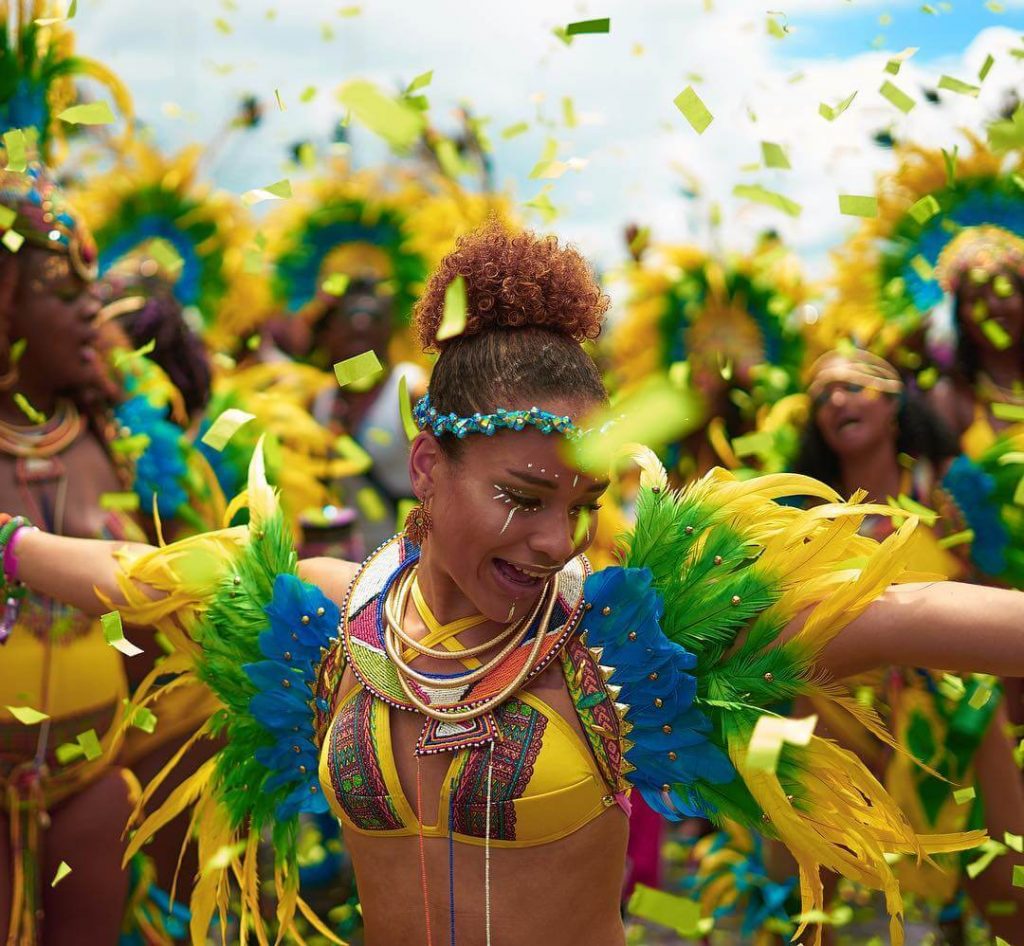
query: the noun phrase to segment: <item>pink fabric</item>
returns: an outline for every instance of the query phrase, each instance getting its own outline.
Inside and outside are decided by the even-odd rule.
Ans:
[[[630,816],[630,830],[627,851],[627,870],[623,895],[628,898],[637,882],[656,889],[661,887],[661,849],[664,830],[664,820],[648,806],[637,791],[632,796],[632,812]]]

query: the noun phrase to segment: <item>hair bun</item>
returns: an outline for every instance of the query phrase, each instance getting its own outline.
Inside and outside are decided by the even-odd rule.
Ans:
[[[425,350],[441,349],[447,340],[438,342],[437,335],[443,316],[446,287],[460,275],[465,280],[467,300],[466,323],[462,338],[497,328],[543,328],[579,341],[598,337],[609,302],[584,257],[572,247],[561,247],[554,236],[540,236],[525,230],[510,230],[493,219],[484,226],[459,238],[454,249],[445,257],[428,281],[425,290],[413,311],[419,340]]]

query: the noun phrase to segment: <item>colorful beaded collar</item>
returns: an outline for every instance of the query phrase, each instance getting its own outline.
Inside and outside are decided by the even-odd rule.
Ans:
[[[501,429],[521,430],[528,426],[533,427],[546,434],[559,433],[571,440],[578,440],[585,433],[566,415],[557,415],[534,406],[528,410],[508,410],[501,408],[490,414],[476,413],[468,417],[461,417],[454,413],[442,414],[432,407],[428,392],[415,405],[413,413],[418,426],[422,430],[429,429],[437,437],[450,433],[461,439],[472,433],[481,433],[491,436]]]

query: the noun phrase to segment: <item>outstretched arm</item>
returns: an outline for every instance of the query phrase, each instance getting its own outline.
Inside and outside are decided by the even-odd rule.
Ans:
[[[123,550],[143,554],[154,549],[150,546],[139,543],[73,538],[49,534],[42,531],[27,530],[17,537],[18,576],[31,590],[70,605],[92,616],[97,616],[109,610],[97,595],[96,588],[115,602],[121,600],[115,577],[120,567],[114,555]]]
[[[836,678],[847,677],[877,667],[892,665],[917,666],[953,672],[978,672],[1024,678],[1024,592],[947,581],[893,586],[855,618],[824,649],[820,663]],[[803,616],[790,624],[783,637],[792,637],[803,624]]]

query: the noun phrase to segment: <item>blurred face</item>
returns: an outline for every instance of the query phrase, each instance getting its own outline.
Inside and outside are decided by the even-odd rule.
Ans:
[[[957,316],[960,329],[967,334],[981,351],[1019,348],[1024,340],[1024,297],[1020,280],[1015,274],[1005,272],[989,277],[986,273],[971,273],[966,276],[958,298]],[[994,323],[995,329],[985,329],[986,320]]]
[[[384,362],[392,328],[392,300],[367,289],[352,287],[332,307],[315,341],[316,347],[323,350],[332,364],[371,350]]]
[[[599,500],[609,482],[578,472],[559,455],[564,439],[529,428],[519,431],[502,431],[492,437],[476,434],[465,438],[463,456],[454,463],[443,456],[433,436],[421,433],[414,444],[410,467],[416,494],[428,502],[434,525],[424,547],[424,557],[448,576],[477,611],[498,622],[524,617],[536,602],[547,581],[571,559],[588,547],[596,531]],[[544,405],[547,410],[574,415],[562,406]]]
[[[24,246],[18,254],[18,281],[9,312],[10,344],[24,338],[25,347],[18,364],[19,380],[24,383],[58,392],[93,384],[99,375],[99,359],[95,346],[97,331],[94,323],[100,304],[91,284],[87,283],[73,268],[65,255]]]
[[[896,418],[898,410],[898,399],[894,396],[848,381],[832,381],[815,397],[815,422],[826,444],[840,459],[862,455],[883,445],[894,442],[897,434]]]

